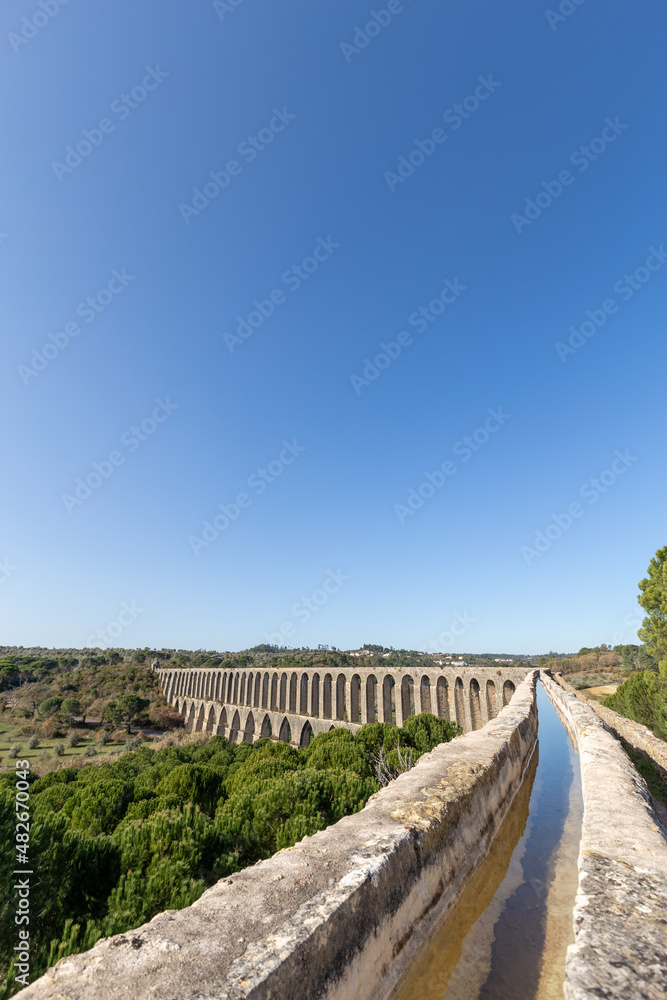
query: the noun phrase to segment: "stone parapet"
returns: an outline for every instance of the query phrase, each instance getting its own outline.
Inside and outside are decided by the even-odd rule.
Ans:
[[[655,813],[648,790],[622,748],[592,706],[541,671],[541,679],[580,756],[584,810],[579,858],[579,883],[574,912],[575,941],[566,954],[565,1000],[627,1000],[634,997],[644,1000],[664,1000],[667,975],[667,839]]]
[[[578,698],[591,707],[608,728],[613,732],[615,736],[640,753],[652,764],[667,783],[667,742],[655,736],[651,730],[643,725],[627,718],[591,699],[586,698],[585,693],[577,691],[569,685],[561,675],[557,674],[554,678],[564,690],[574,693]]]
[[[204,1000],[276,1000],[385,1000],[434,927],[453,908],[471,876],[485,856],[519,788],[536,743],[535,672],[520,682],[510,704],[482,729],[467,734],[424,755],[412,769],[372,796],[363,810],[208,889],[196,903],[180,911],[166,911],[138,929],[99,942],[89,952],[63,959],[40,979],[17,995],[23,1000]]]

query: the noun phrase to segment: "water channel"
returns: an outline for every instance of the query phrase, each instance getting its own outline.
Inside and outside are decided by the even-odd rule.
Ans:
[[[573,939],[572,912],[577,885],[577,862],[583,810],[579,764],[570,740],[541,684],[537,686],[539,740],[521,786],[484,862],[480,865],[452,913],[436,927],[425,947],[392,994],[392,1000],[562,1000],[566,948]]]

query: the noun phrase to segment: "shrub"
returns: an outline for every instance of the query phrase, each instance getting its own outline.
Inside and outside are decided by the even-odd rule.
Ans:
[[[109,732],[105,730],[103,730],[99,733],[98,740],[99,745],[104,746],[111,742],[112,738]]]
[[[139,749],[142,745],[141,739],[137,736],[132,736],[125,741],[125,750],[129,751],[133,751]]]
[[[12,746],[9,750],[7,756],[11,759],[16,759],[21,751],[23,747],[19,744]]]
[[[89,745],[84,751],[83,756],[89,758],[97,756],[97,752],[93,745]]]
[[[48,740],[64,738],[66,734],[62,727],[62,723],[60,723],[56,717],[51,717],[43,722],[38,730],[43,738]]]
[[[66,741],[66,745],[70,748],[76,747],[80,742],[80,736],[75,732],[73,731],[69,733]]]
[[[64,752],[64,744],[61,742],[56,742],[53,747],[53,751],[56,756],[61,756]]]
[[[36,733],[30,736],[27,744],[29,749],[37,749],[39,745],[39,737]]]

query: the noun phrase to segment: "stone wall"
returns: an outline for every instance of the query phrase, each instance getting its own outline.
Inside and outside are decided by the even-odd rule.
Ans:
[[[667,839],[655,813],[648,790],[615,737],[605,727],[593,708],[559,685],[542,671],[540,677],[580,756],[584,809],[579,860],[579,884],[574,913],[575,943],[567,949],[565,1000],[627,1000],[633,998],[664,1000],[667,969]]]
[[[567,683],[561,675],[557,674],[554,678],[564,690],[574,693],[581,700],[590,706],[604,723],[614,734],[618,738],[643,755],[647,761],[653,765],[665,781],[667,781],[667,743],[654,735],[651,730],[641,724],[628,719],[595,701],[586,697],[584,692],[578,692]]]
[[[183,910],[164,912],[139,929],[99,942],[90,952],[67,958],[18,995],[24,1000],[198,1000],[203,998],[269,1000],[384,1000],[439,919],[451,911],[470,877],[484,857],[522,781],[537,738],[534,672],[521,681],[509,705],[484,727],[442,745],[420,759],[417,765],[371,798],[364,809],[284,851],[213,886],[195,904]]]

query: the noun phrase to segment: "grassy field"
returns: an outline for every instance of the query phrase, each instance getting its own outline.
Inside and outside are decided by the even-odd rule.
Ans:
[[[581,693],[587,697],[595,700],[602,704],[608,695],[615,693],[619,685],[618,683],[609,683],[587,688],[580,688]]]
[[[28,759],[38,772],[44,765],[59,766],[75,763],[80,757],[88,761],[96,758],[84,758],[85,751],[91,746],[97,751],[97,757],[117,754],[123,750],[128,734],[119,732],[112,734],[114,741],[104,745],[97,744],[99,729],[76,729],[81,741],[76,747],[67,747],[65,738],[48,739],[40,736],[38,748],[28,749],[29,734],[25,733],[26,726],[8,720],[4,723],[0,717],[0,770],[13,769],[15,765],[14,759],[6,756],[12,746],[20,746],[19,759]],[[64,746],[63,754],[58,756],[52,751],[56,742]]]

